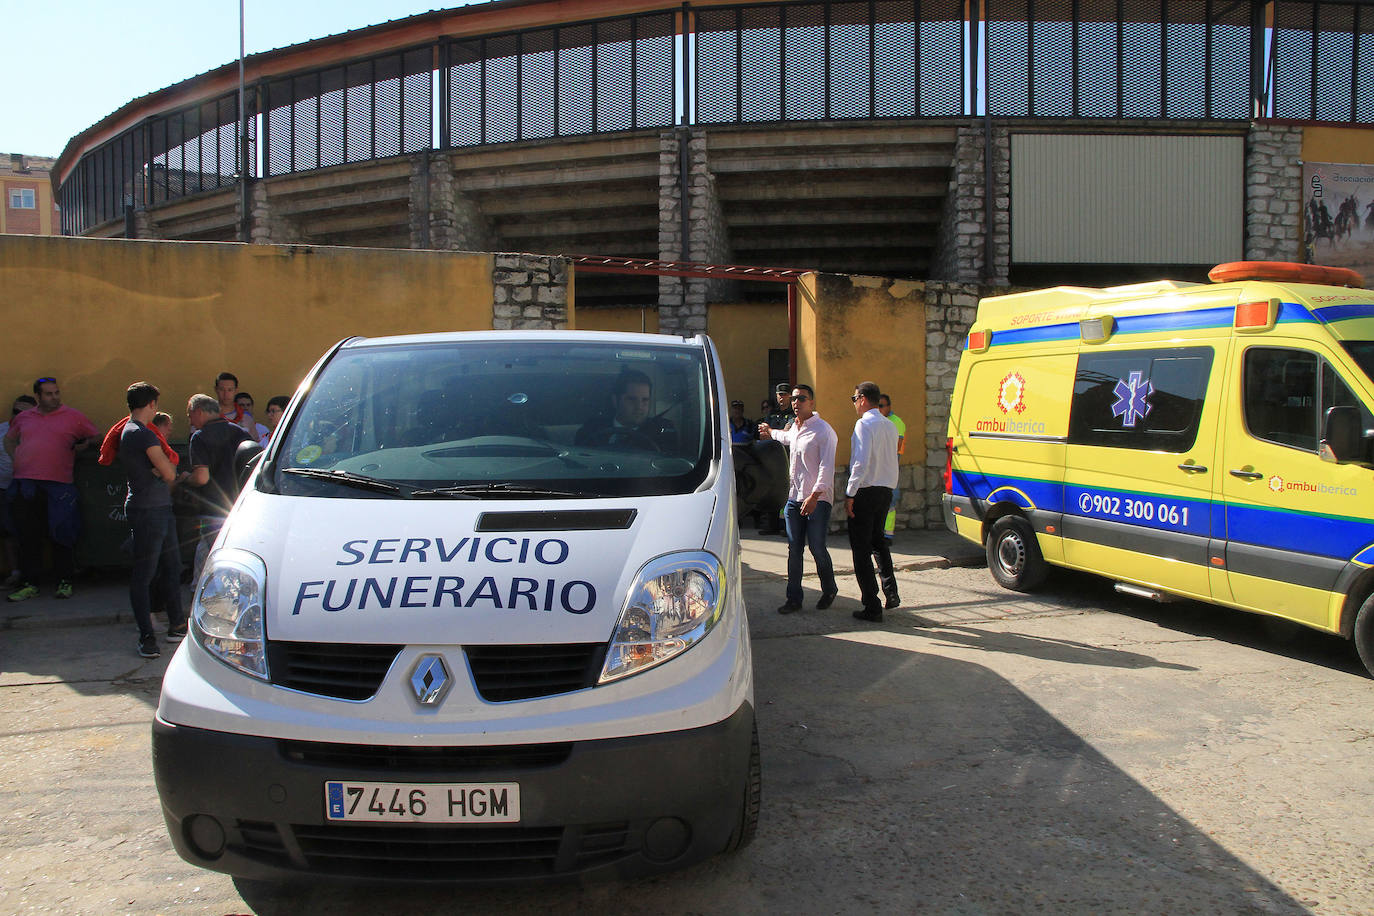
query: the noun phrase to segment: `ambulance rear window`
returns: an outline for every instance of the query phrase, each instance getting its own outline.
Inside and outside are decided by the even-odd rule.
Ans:
[[[704,351],[694,348],[536,341],[486,340],[351,347],[340,350],[322,371],[295,415],[272,465],[270,486],[283,494],[352,498],[563,498],[691,493],[706,478],[715,455],[716,422]]]

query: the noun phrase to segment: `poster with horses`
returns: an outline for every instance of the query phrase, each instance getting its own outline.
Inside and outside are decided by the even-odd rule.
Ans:
[[[1352,268],[1363,275],[1367,285],[1374,284],[1374,165],[1306,162],[1303,167],[1306,196],[1303,219],[1305,256],[1308,263]]]

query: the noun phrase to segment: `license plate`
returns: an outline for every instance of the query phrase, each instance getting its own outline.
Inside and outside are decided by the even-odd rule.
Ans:
[[[325,781],[326,818],[333,822],[452,823],[518,823],[520,819],[519,785],[515,783],[499,783],[409,784],[373,782]]]

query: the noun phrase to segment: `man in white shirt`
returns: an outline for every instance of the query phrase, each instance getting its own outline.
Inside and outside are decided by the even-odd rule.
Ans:
[[[887,610],[900,606],[890,551],[884,535],[884,521],[898,477],[896,427],[879,411],[880,389],[874,382],[866,381],[856,386],[852,400],[858,416],[851,439],[851,466],[846,492],[846,513],[848,517],[848,532],[856,578],[859,584],[864,608],[853,615],[857,619],[873,622],[882,622],[884,602],[880,600],[873,564],[876,558]]]
[[[759,439],[775,439],[790,448],[789,491],[784,513],[784,521],[789,544],[787,581],[785,603],[778,608],[778,613],[787,614],[801,609],[802,589],[803,544],[810,549],[823,590],[816,608],[822,610],[830,607],[838,591],[826,541],[833,500],[834,462],[837,438],[833,429],[814,412],[814,391],[809,385],[799,384],[793,387],[790,398],[796,419],[785,429],[773,429],[767,422],[759,425]]]

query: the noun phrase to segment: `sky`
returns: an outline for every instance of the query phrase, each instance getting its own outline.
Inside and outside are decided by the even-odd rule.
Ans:
[[[239,0],[2,0],[5,40],[0,59],[0,84],[7,88],[5,102],[0,111],[0,152],[57,157],[71,138],[131,100],[239,58]],[[468,5],[460,0],[244,0],[246,53],[252,54],[427,11]]]

